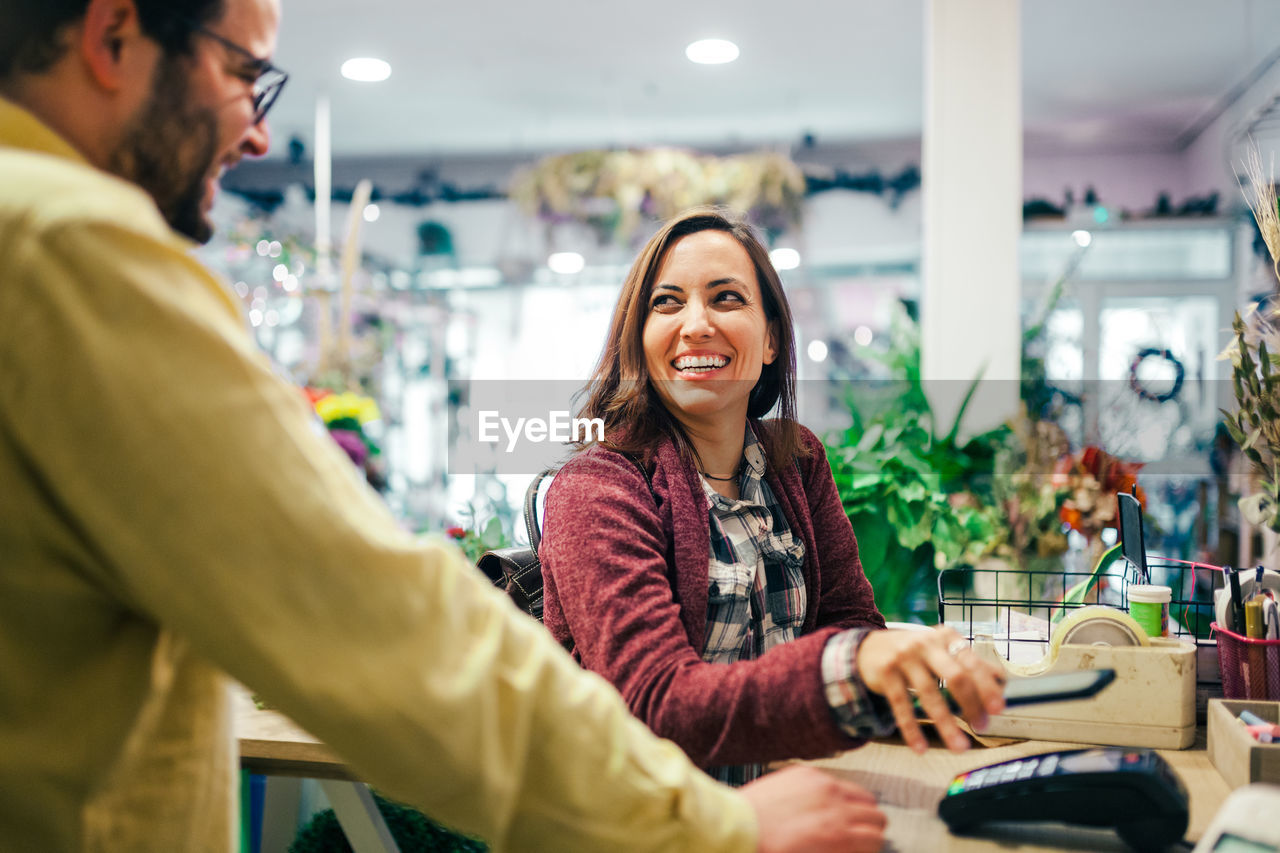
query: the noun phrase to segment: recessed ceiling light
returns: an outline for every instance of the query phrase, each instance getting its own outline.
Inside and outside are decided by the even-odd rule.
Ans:
[[[343,63],[341,70],[342,75],[348,79],[361,82],[379,82],[387,79],[391,73],[391,66],[386,62],[380,59],[364,57],[366,58],[352,58]]]
[[[770,251],[770,258],[775,268],[780,271],[791,270],[799,267],[801,260],[799,252],[792,248],[778,248]]]
[[[732,42],[721,39],[703,39],[691,43],[686,49],[686,55],[691,61],[701,64],[721,64],[731,62],[737,59],[739,55],[739,48]]]
[[[572,275],[581,272],[585,266],[585,259],[581,254],[574,252],[558,252],[550,255],[547,264],[553,273]]]

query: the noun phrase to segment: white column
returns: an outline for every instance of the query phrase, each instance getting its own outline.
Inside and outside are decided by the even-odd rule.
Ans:
[[[322,286],[330,287],[332,241],[331,228],[331,192],[332,170],[330,105],[327,96],[322,95],[317,99],[315,117],[315,145],[314,168],[316,245],[318,270],[323,279]]]
[[[316,309],[316,328],[317,350],[313,373],[315,377],[323,376],[332,366],[331,361],[334,353],[332,308],[330,299],[334,281],[332,263],[331,204],[332,169],[330,107],[327,96],[321,95],[316,101],[315,124],[315,152],[313,168],[315,195],[315,242],[317,261],[314,290]]]
[[[982,372],[985,379],[963,422],[965,434],[994,426],[1017,411],[1020,362],[1020,281],[1018,251],[1022,224],[1022,158],[1020,0],[926,0],[925,107],[923,138],[923,288],[921,310],[922,374],[942,430],[949,426],[968,382]]]

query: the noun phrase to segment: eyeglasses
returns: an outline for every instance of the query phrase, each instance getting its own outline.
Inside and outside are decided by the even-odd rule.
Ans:
[[[193,32],[215,41],[234,53],[244,57],[254,70],[255,75],[252,81],[253,106],[255,110],[253,124],[259,124],[276,101],[289,75],[284,71],[271,64],[268,60],[258,57],[248,50],[230,40],[199,25],[192,25]]]

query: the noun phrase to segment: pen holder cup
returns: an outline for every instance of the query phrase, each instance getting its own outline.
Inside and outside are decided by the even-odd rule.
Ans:
[[[1224,697],[1228,699],[1247,699],[1280,701],[1280,640],[1250,639],[1223,627],[1215,622],[1211,627],[1216,637]]]

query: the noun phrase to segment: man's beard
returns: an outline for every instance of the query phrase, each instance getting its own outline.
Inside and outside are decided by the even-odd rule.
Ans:
[[[136,184],[151,195],[168,224],[176,231],[200,243],[208,242],[213,233],[212,225],[202,210],[206,181],[217,155],[217,119],[212,109],[191,107],[188,91],[190,62],[179,56],[165,56],[157,65],[150,97],[126,129],[108,164],[110,171]]]

